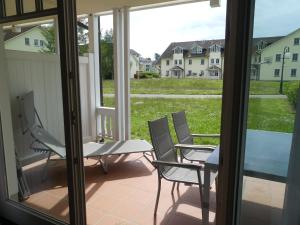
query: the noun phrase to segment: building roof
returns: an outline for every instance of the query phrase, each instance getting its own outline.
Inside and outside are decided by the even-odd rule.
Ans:
[[[136,51],[132,49],[130,49],[130,54],[134,55],[134,56],[139,57],[142,55],[140,54]]]
[[[190,54],[190,56],[205,56],[209,47],[215,44],[221,46],[224,50],[225,43],[225,39],[218,39],[214,40],[205,40],[199,41],[179,42],[172,42],[168,47],[163,53],[160,58],[171,58],[173,54],[173,50],[175,47],[179,47],[183,48],[185,54]],[[271,37],[263,37],[253,38],[252,45],[253,47],[253,51],[257,51],[256,47],[258,43],[262,41],[265,42],[267,46],[284,37],[285,36],[275,36]],[[192,54],[191,49],[196,46],[200,46],[204,49],[202,54]]]
[[[205,55],[207,49],[211,46],[215,44],[220,46],[224,49],[225,41],[224,39],[217,39],[215,40],[206,40],[198,41],[180,42],[175,42],[171,43],[161,56],[161,58],[169,58],[171,57],[173,53],[173,49],[176,47],[180,47],[183,48],[185,54],[186,53],[190,53],[192,56],[191,52],[191,49],[196,46],[201,46],[204,50],[202,54],[203,55]],[[197,56],[199,55],[198,53]]]
[[[175,66],[170,69],[171,70],[175,70],[173,71],[179,70],[183,71],[184,69],[182,67],[178,66]]]
[[[4,41],[6,41],[18,36],[37,27],[39,27],[35,25],[35,26],[22,27],[21,30],[21,32],[14,32],[10,29],[8,30],[4,30]]]

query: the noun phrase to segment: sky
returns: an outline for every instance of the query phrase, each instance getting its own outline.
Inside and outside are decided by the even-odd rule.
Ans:
[[[221,0],[221,7],[211,8],[208,1],[158,8],[130,12],[130,47],[138,52],[144,57],[154,58],[154,53],[162,54],[171,42],[192,41],[210,39],[223,39],[225,35],[226,7],[226,0]],[[300,27],[300,7],[299,0],[256,0],[254,23],[254,37],[285,35]],[[108,29],[112,28],[113,20],[111,16],[101,16],[101,26],[104,31]]]

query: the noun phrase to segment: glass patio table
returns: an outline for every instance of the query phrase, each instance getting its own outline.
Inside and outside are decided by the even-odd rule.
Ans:
[[[248,129],[246,136],[245,163],[244,161],[244,175],[267,180],[286,183],[288,169],[292,140],[292,133],[287,133],[257,130],[252,130]],[[203,218],[204,224],[208,224],[209,220],[209,198],[210,190],[209,183],[211,170],[218,171],[219,159],[219,145],[205,162],[204,173],[204,196],[203,194],[204,201],[203,208],[205,217]]]

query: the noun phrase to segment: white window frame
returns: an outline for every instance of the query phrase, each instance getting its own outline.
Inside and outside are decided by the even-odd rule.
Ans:
[[[39,47],[39,40],[38,39],[34,39],[34,45],[35,47]]]
[[[26,46],[30,46],[30,38],[26,37],[25,38],[25,44]],[[28,43],[27,45],[27,41],[28,39]]]
[[[274,77],[279,77],[280,75],[280,69],[274,69]],[[278,71],[278,75],[277,73]]]
[[[292,61],[295,62],[299,61],[298,60],[298,53],[293,53],[292,57]],[[296,59],[294,59],[294,56],[296,56]]]
[[[296,77],[297,75],[297,69],[296,68],[292,68],[291,71],[291,75],[290,73],[291,77]],[[293,73],[294,72],[296,73]]]
[[[275,61],[277,62],[281,62],[281,54],[276,54],[275,57]],[[279,56],[279,57],[278,58],[278,56]]]

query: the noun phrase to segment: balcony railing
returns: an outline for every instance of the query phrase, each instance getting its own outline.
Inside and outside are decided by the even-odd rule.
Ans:
[[[97,133],[98,137],[102,139],[106,138],[115,139],[116,134],[115,125],[115,108],[107,107],[99,107],[96,112],[97,114]]]

